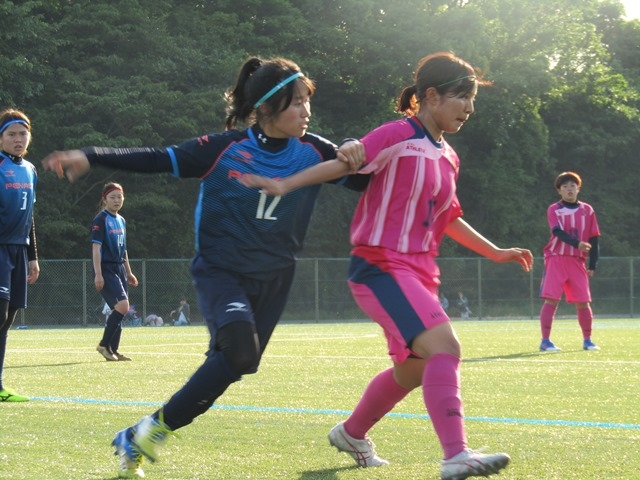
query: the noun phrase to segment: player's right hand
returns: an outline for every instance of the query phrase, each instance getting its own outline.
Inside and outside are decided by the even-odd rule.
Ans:
[[[79,150],[70,150],[66,151],[56,151],[48,155],[41,161],[44,169],[56,172],[59,179],[65,177],[71,182],[75,182],[87,173],[90,169],[90,165],[88,159],[83,151]]]
[[[349,165],[349,174],[355,174],[366,159],[366,155],[364,146],[359,140],[352,140],[342,144],[337,151],[337,159],[342,162]]]

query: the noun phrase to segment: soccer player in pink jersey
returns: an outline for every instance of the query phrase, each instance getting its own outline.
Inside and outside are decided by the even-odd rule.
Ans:
[[[359,201],[351,226],[352,249],[349,272],[349,286],[358,304],[384,330],[392,365],[372,378],[351,416],[329,432],[329,442],[340,451],[347,452],[362,468],[389,464],[377,455],[367,432],[414,389],[421,388],[425,405],[444,454],[441,464],[441,479],[456,480],[499,473],[511,460],[507,453],[483,454],[468,448],[464,422],[460,380],[461,347],[450,320],[438,300],[439,270],[435,261],[444,234],[477,253],[497,262],[518,262],[528,272],[534,260],[529,250],[518,248],[500,249],[464,222],[456,191],[460,163],[458,156],[443,137],[443,133],[457,133],[474,111],[474,101],[479,85],[487,84],[467,62],[446,51],[426,56],[418,63],[413,84],[402,90],[396,109],[406,118],[384,124],[357,141],[344,142],[339,151],[350,158],[360,154],[363,160],[359,173],[370,175],[369,182]],[[271,195],[283,195],[291,190],[345,175],[350,166],[339,161],[329,161],[281,180],[244,176],[240,181]]]
[[[591,298],[589,279],[594,275],[599,255],[599,240],[600,232],[594,209],[588,204],[577,200],[582,183],[580,176],[573,172],[564,172],[555,177],[554,186],[562,199],[548,207],[547,217],[551,233],[551,239],[544,249],[544,272],[541,283],[540,296],[544,301],[540,313],[542,340],[540,346],[541,351],[561,351],[550,339],[552,324],[558,305],[564,293],[568,303],[575,303],[578,320],[583,336],[583,350],[597,350],[601,349],[591,341],[593,314],[590,306]]]

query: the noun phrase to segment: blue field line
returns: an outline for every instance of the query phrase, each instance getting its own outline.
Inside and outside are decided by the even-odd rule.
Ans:
[[[640,424],[631,424],[607,422],[597,422],[575,421],[540,419],[526,419],[472,416],[465,417],[465,421],[474,421],[496,423],[527,424],[532,425],[582,427],[613,429],[623,429],[640,430]],[[348,410],[292,408],[286,407],[267,407],[220,405],[213,405],[210,409],[286,413],[296,413],[330,415],[349,415],[353,412]],[[85,404],[119,405],[160,407],[164,404],[160,402],[125,401],[114,400],[71,398],[47,397],[31,397],[31,401],[59,402]],[[392,412],[387,414],[388,417],[403,418],[412,418],[428,420],[429,416],[425,414],[396,413]]]

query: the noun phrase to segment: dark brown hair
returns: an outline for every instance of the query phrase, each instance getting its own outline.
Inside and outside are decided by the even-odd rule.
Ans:
[[[248,124],[261,120],[264,114],[256,107],[256,103],[264,97],[267,93],[281,82],[296,74],[302,73],[297,64],[292,61],[279,57],[268,60],[263,60],[257,57],[251,57],[241,67],[235,86],[225,92],[225,98],[227,102],[227,118],[225,124],[226,130],[234,128],[239,121]],[[301,82],[309,91],[310,96],[315,92],[315,85],[313,81],[301,74],[296,80],[284,85],[261,103],[268,106],[268,116],[275,116],[288,108],[292,100],[297,82]]]
[[[6,108],[0,112],[0,135],[4,130],[9,122],[17,121],[20,123],[24,123],[28,131],[31,132],[31,124],[29,119],[27,115],[21,111],[16,109],[10,108]],[[26,148],[23,154],[25,156],[27,152]]]
[[[482,79],[480,73],[467,62],[450,52],[438,52],[422,58],[418,63],[414,77],[414,84],[404,88],[397,100],[396,111],[408,115],[417,113],[420,104],[425,97],[427,89],[433,87],[441,94],[447,94],[453,96],[465,95],[473,90],[476,85],[488,85],[492,83]]]
[[[568,171],[559,174],[554,181],[554,185],[557,191],[560,187],[564,184],[568,182],[572,182],[576,183],[579,188],[581,187],[582,181],[580,176],[574,172]]]
[[[112,190],[119,190],[124,194],[124,190],[121,184],[114,182],[107,182],[103,187],[100,199],[98,206],[98,211],[104,210],[106,197]]]

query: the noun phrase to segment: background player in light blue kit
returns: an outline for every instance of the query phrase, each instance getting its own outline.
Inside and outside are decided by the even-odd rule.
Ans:
[[[310,116],[310,99],[315,89],[314,83],[302,73],[295,63],[280,57],[267,61],[251,57],[241,68],[235,87],[227,92],[228,112],[225,132],[205,135],[172,147],[120,149],[94,148],[53,153],[43,160],[44,167],[72,180],[82,176],[93,165],[150,173],[167,172],[179,177],[195,177],[201,180],[195,215],[196,252],[191,268],[200,308],[211,336],[207,358],[182,388],[161,408],[135,425],[117,433],[113,443],[120,458],[120,476],[132,478],[141,476],[140,464],[144,456],[153,461],[158,457],[157,448],[169,433],[187,425],[210,408],[214,401],[245,374],[255,373],[270,337],[284,309],[293,279],[297,252],[301,249],[320,186],[303,188],[284,196],[269,196],[259,190],[245,187],[237,179],[244,175],[252,174],[274,178],[285,177],[337,156],[336,146],[324,138],[307,133]],[[237,121],[250,125],[246,130],[236,130]],[[347,184],[355,179],[344,177]],[[351,163],[344,155],[341,160]]]
[[[0,113],[0,183],[3,187],[0,191],[0,402],[24,402],[30,399],[3,386],[3,369],[9,328],[14,321],[18,310],[26,307],[27,291],[27,283],[31,284],[36,282],[39,276],[35,230],[33,215],[36,194],[37,175],[35,166],[23,158],[31,141],[31,126],[29,118],[21,111],[13,109],[6,109]]]

